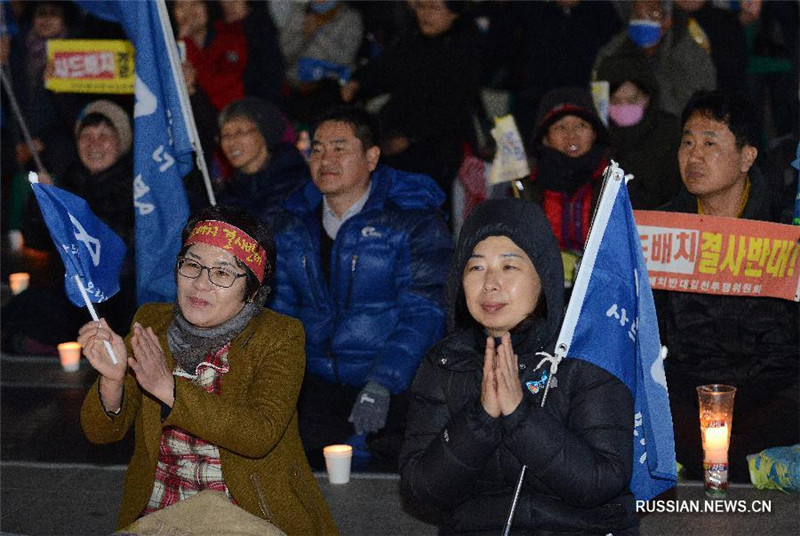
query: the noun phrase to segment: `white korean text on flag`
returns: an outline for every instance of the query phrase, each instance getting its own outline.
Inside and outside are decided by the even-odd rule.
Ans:
[[[180,235],[189,214],[188,202],[182,179],[193,167],[193,151],[176,88],[160,19],[157,1],[81,1],[80,5],[95,16],[120,23],[134,45],[136,69],[134,123],[134,189],[137,290],[138,302],[161,301],[173,301],[175,297],[174,263],[181,244]]]
[[[34,183],[32,187],[46,225],[65,266],[65,290],[71,302],[80,307],[85,305],[82,295],[74,279],[75,274],[79,276],[90,300],[95,303],[102,302],[113,296],[119,289],[119,276],[125,258],[126,248],[121,238],[117,235],[91,211],[86,201],[75,195],[53,186]]]
[[[610,169],[582,260],[557,346],[557,352],[569,358],[579,358],[600,366],[620,379],[634,394],[634,455],[631,489],[638,500],[648,500],[674,486],[677,480],[672,422],[655,308],[647,271],[622,171],[614,163]]]

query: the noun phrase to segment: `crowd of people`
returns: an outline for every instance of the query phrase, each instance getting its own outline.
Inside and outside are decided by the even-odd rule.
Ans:
[[[99,376],[84,402],[80,421],[92,442],[117,442],[135,425],[136,449],[128,471],[119,527],[203,490],[222,492],[228,501],[290,533],[331,533],[336,528],[306,461],[331,443],[349,443],[357,456],[393,464],[409,500],[438,509],[442,533],[493,533],[503,527],[521,467],[528,467],[514,526],[529,531],[636,534],[637,525],[630,488],[633,411],[631,393],[614,375],[580,360],[565,360],[547,406],[538,405],[536,353],[552,350],[602,185],[603,171],[612,159],[635,177],[628,187],[633,208],[788,223],[798,180],[790,165],[798,139],[798,2],[679,0],[508,2],[413,0],[402,2],[175,0],[167,4],[217,205],[211,208],[198,170],[183,179],[192,211],[175,264],[176,303],[135,305],[132,96],[60,94],[45,89],[48,38],[126,38],[119,26],[100,21],[70,2],[2,2],[0,59],[16,99],[33,142],[28,143],[8,106],[2,108],[3,272],[34,271],[29,290],[3,299],[3,352],[54,354],[57,343],[77,338]],[[733,481],[747,481],[746,454],[800,442],[800,310],[789,300],[660,291],[655,293],[678,455],[689,479],[703,478],[695,386],[704,383],[732,384],[738,389],[731,448]],[[101,323],[69,304],[63,289],[63,271],[26,180],[28,170],[39,170],[41,179],[79,195],[129,246],[117,296],[99,306]],[[486,89],[507,95],[503,111],[516,119],[531,165],[531,173],[511,186],[500,186],[456,227],[453,186],[464,158],[491,160],[494,151]],[[590,83],[607,82],[607,103],[597,102]],[[239,236],[242,249],[224,247],[220,232]],[[105,354],[107,342],[121,359],[115,367]]]

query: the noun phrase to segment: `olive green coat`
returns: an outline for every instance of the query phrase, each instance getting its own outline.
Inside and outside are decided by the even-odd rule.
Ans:
[[[296,405],[305,367],[303,328],[299,321],[265,309],[233,340],[228,355],[230,371],[222,377],[220,394],[213,394],[187,381],[177,379],[174,405],[167,419],[162,422],[160,402],[141,390],[130,371],[126,379],[123,404],[119,415],[112,418],[105,411],[100,401],[97,382],[92,386],[83,403],[81,421],[86,436],[94,443],[109,443],[122,440],[131,425],[135,425],[135,450],[127,471],[118,523],[120,529],[132,523],[146,506],[152,492],[163,427],[175,425],[219,447],[224,480],[237,504],[254,515],[267,519],[288,534],[337,534],[337,528],[309,467],[298,434]],[[138,310],[135,320],[145,327],[152,327],[159,339],[171,370],[175,363],[167,344],[166,333],[172,319],[172,304],[146,304]],[[132,353],[129,336],[126,340],[128,352]]]

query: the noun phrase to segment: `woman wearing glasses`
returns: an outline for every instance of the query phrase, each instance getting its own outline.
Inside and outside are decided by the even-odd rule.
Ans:
[[[320,534],[336,533],[336,527],[308,465],[298,436],[296,404],[304,369],[304,333],[299,322],[264,308],[275,266],[275,243],[267,228],[241,210],[213,206],[195,213],[184,228],[176,267],[177,301],[173,304],[146,304],[137,311],[131,333],[124,339],[109,329],[105,319],[82,326],[78,339],[88,360],[100,375],[82,404],[81,421],[88,439],[98,444],[121,440],[135,423],[135,451],[127,472],[118,525],[125,528],[139,518],[207,489],[221,492],[235,505],[276,525],[286,533]],[[114,365],[105,351],[105,342],[111,343],[120,364]]]

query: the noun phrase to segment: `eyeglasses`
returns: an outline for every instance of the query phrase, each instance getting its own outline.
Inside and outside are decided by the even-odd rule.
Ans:
[[[245,130],[239,130],[232,132],[221,133],[219,137],[219,141],[242,138],[248,136],[258,131],[257,127]]]
[[[192,260],[181,257],[177,262],[177,269],[179,274],[190,279],[195,279],[199,277],[204,270],[208,270],[208,277],[210,282],[215,285],[222,288],[229,288],[235,283],[238,278],[246,277],[246,273],[242,274],[235,273],[223,268],[215,267],[208,267],[200,264]]]

